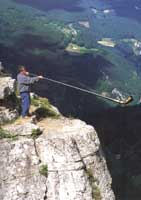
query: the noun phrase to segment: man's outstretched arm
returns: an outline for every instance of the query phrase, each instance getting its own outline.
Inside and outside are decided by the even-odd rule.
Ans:
[[[24,77],[21,77],[19,81],[21,83],[19,84],[29,85],[33,84],[38,81],[40,81],[38,80],[44,78],[42,76],[32,77],[26,76],[22,76]]]

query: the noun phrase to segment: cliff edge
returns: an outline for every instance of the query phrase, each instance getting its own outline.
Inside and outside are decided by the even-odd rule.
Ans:
[[[9,124],[4,124],[4,121],[2,117],[0,118],[1,122],[0,135],[0,199],[3,200],[114,200],[115,198],[111,186],[111,179],[101,147],[99,139],[96,132],[93,127],[78,119],[71,119],[60,116],[56,118],[48,117],[36,122],[36,125],[28,119],[26,120],[16,120]],[[11,90],[3,99],[10,95],[15,91]],[[0,109],[0,115],[3,115],[2,111]],[[0,89],[0,94],[4,91]]]

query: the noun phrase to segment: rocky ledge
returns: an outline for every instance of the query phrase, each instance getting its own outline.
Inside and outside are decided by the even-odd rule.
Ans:
[[[64,200],[115,200],[111,187],[111,178],[108,171],[103,153],[101,149],[99,140],[93,127],[86,124],[80,120],[72,119],[62,118],[54,119],[49,118],[43,120],[36,125],[26,122],[22,124],[11,124],[4,126],[4,131],[11,134],[11,138],[4,138],[0,140],[0,155],[1,159],[0,164],[0,200],[7,200]]]
[[[56,115],[55,118],[49,117],[42,119],[34,125],[31,121],[31,119],[19,119],[10,124],[4,124],[0,129],[0,199],[3,200],[114,200],[115,197],[111,188],[111,179],[101,147],[99,139],[96,132],[93,127],[77,119],[71,119]],[[10,94],[8,91],[8,97]],[[4,100],[5,95],[3,95]]]

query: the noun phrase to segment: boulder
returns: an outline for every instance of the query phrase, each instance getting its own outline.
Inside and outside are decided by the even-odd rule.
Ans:
[[[0,77],[0,100],[3,100],[15,92],[16,86],[16,80],[11,78],[12,77]]]
[[[15,110],[11,109],[13,110],[4,107],[0,107],[0,125],[5,123],[8,122],[15,120],[18,116],[18,112],[17,109],[13,109]]]

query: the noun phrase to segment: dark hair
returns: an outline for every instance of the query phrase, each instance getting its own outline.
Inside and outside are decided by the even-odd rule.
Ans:
[[[25,70],[26,70],[25,66],[21,65],[19,66],[18,67],[18,71],[21,72]]]

